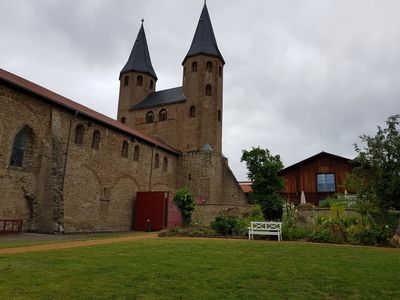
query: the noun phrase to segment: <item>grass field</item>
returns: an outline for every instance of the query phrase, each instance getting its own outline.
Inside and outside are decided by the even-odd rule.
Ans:
[[[8,255],[0,255],[0,299],[189,299],[371,299],[400,299],[400,250],[394,249],[374,248],[303,243],[283,243],[262,241],[226,240],[196,240],[169,238],[160,238],[123,243],[71,249]]]

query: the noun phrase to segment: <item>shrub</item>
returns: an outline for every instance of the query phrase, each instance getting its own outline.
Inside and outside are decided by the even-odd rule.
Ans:
[[[246,234],[247,232],[247,227],[246,220],[242,219],[242,218],[225,215],[220,215],[215,218],[215,219],[211,224],[211,228],[216,232],[224,236],[241,236]]]
[[[175,195],[173,200],[176,205],[180,211],[184,220],[184,224],[187,226],[190,224],[191,218],[192,213],[195,207],[194,197],[192,193],[189,188],[183,187],[176,191]]]

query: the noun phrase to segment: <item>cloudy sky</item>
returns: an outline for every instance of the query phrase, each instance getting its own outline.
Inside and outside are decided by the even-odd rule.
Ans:
[[[226,62],[224,73],[224,108],[223,151],[239,180],[246,180],[246,167],[240,162],[241,150],[257,146],[268,148],[274,154],[280,154],[286,167],[321,151],[325,151],[351,158],[355,156],[352,144],[359,141],[359,134],[375,134],[377,125],[384,123],[388,116],[400,112],[400,1],[336,0],[291,1],[243,0],[208,0],[207,4],[220,50]],[[203,4],[203,0],[118,0],[75,0],[67,1],[45,0],[0,0],[0,67],[41,85],[111,117],[116,118],[119,85],[118,76],[128,57],[143,18],[152,61],[159,79],[157,85],[158,90],[178,86],[182,83],[182,61],[190,46]]]

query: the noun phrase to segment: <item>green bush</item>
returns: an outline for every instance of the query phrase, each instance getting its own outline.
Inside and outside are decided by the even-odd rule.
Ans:
[[[282,234],[283,240],[294,240],[305,239],[309,237],[310,233],[306,230],[302,228],[291,226],[289,226],[285,224],[283,224],[282,227]]]
[[[378,226],[376,225],[370,228],[366,228],[360,231],[355,234],[354,239],[357,243],[357,244],[366,245],[381,245],[385,246],[389,245],[392,234],[391,231],[387,225],[387,227],[383,226]]]
[[[215,218],[215,219],[211,224],[211,228],[216,232],[224,236],[241,236],[246,234],[247,232],[247,227],[246,220],[242,219],[242,218],[225,215],[220,215]]]
[[[184,225],[186,226],[190,225],[191,217],[192,213],[195,208],[195,203],[193,194],[190,189],[189,189],[185,187],[181,187],[183,188],[179,188],[176,192],[173,200],[175,204],[178,208],[184,220]]]

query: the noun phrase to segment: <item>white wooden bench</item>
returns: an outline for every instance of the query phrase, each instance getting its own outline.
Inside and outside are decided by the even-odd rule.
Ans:
[[[254,235],[275,235],[278,237],[278,241],[282,241],[282,222],[251,222],[251,226],[249,228],[248,226],[249,233],[248,231],[249,240],[254,239]]]

